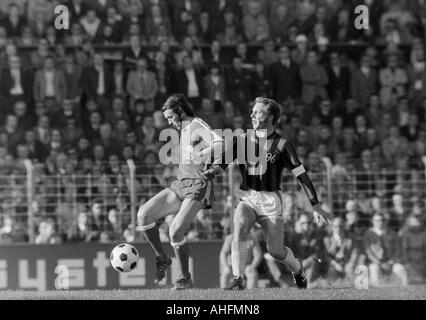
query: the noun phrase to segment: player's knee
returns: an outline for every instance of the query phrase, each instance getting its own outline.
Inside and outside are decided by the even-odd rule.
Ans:
[[[169,229],[169,236],[172,243],[176,243],[182,241],[184,238],[185,237],[184,230],[182,227],[173,223],[172,223]]]
[[[145,206],[141,205],[139,209],[137,215],[138,220],[138,224],[141,226],[147,225],[153,222],[152,219],[149,218],[148,211],[145,207]]]

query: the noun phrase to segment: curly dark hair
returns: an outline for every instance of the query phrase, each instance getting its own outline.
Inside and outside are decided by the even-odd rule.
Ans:
[[[182,93],[176,93],[174,94],[173,94],[167,99],[162,108],[162,112],[167,111],[165,110],[171,109],[175,112],[181,115],[184,113],[191,117],[194,117],[194,112],[193,108],[186,98]]]

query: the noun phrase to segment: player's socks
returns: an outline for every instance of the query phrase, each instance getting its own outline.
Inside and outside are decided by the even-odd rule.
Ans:
[[[248,252],[248,242],[246,241],[232,241],[231,248],[231,260],[232,264],[233,274],[236,277],[244,278],[246,264]]]
[[[175,243],[172,242],[171,244],[174,249],[175,254],[177,258],[178,264],[180,268],[182,277],[191,277],[190,273],[189,272],[189,248],[187,242],[186,244],[186,239],[185,237],[182,241]]]
[[[284,259],[282,260],[277,260],[288,267],[290,271],[294,274],[296,274],[300,273],[303,269],[302,265],[300,261],[296,259],[291,249],[287,247],[283,247],[286,251],[286,255]]]
[[[144,226],[139,227],[138,230],[143,231],[145,236],[147,240],[151,245],[157,256],[161,257],[162,258],[166,258],[167,256],[162,245],[162,243],[160,239],[159,232],[155,222],[154,223]]]

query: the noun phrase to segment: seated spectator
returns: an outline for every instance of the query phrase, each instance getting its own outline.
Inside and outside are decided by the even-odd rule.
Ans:
[[[234,46],[243,41],[243,38],[241,34],[237,33],[236,28],[234,25],[228,25],[227,27],[226,25],[224,32],[219,34],[218,35],[216,39],[217,39],[222,46]]]
[[[184,58],[186,57],[190,57],[194,66],[199,67],[203,66],[205,64],[204,63],[201,51],[195,48],[195,45],[191,37],[186,36],[183,40],[183,46],[181,51],[177,52],[175,56],[176,60],[178,66],[184,66]]]
[[[42,221],[40,223],[38,229],[38,234],[35,239],[35,244],[58,244],[62,242],[62,239],[57,235],[55,221],[51,219],[46,219],[48,220]]]
[[[249,236],[247,247],[247,258],[246,265],[244,271],[245,276],[246,280],[246,285],[248,289],[252,289],[257,287],[258,278],[258,274],[257,269],[261,262],[263,258],[263,254],[257,238],[253,230]],[[220,263],[220,288],[225,288],[229,285],[233,275],[232,273],[231,252],[232,243],[233,239],[233,233],[226,235],[220,253],[219,259]]]
[[[324,245],[326,256],[326,263],[328,264],[327,279],[332,282],[333,282],[339,279],[344,280],[352,277],[355,268],[353,260],[354,246],[353,239],[345,233],[343,219],[339,218],[336,217],[331,228],[332,230],[329,235],[324,238]]]
[[[135,68],[137,64],[140,59],[145,59],[148,64],[148,57],[145,51],[142,47],[142,43],[140,37],[136,35],[132,35],[129,39],[129,43],[130,47],[126,49],[123,55],[123,59],[124,65],[127,70],[131,70]]]
[[[269,26],[265,16],[262,12],[262,8],[261,3],[257,0],[251,0],[248,4],[248,10],[247,14],[243,18],[243,23],[245,34],[246,39],[250,42],[255,42],[261,39],[269,39]]]
[[[407,273],[406,269],[401,263],[398,240],[395,233],[385,227],[384,218],[383,214],[377,212],[372,218],[373,227],[366,231],[364,235],[364,246],[368,260],[369,266],[370,282],[371,286],[377,287],[384,284],[383,277],[393,275],[398,279],[400,285],[405,286],[408,284]]]
[[[11,216],[5,214],[2,218],[2,223],[0,229],[0,244],[23,243],[28,242],[28,236],[27,232],[20,223],[16,223]],[[5,201],[3,201],[2,206],[5,206]]]
[[[406,223],[400,234],[402,245],[402,252],[404,264],[407,268],[409,283],[423,283],[426,278],[425,266],[426,260],[426,232],[423,218],[424,214],[419,207],[419,209],[413,210],[412,214],[407,218]]]
[[[319,258],[322,256],[320,239],[318,239],[312,225],[312,222],[310,218],[307,214],[302,214],[299,218],[297,222],[297,229],[296,233],[292,236],[291,240],[292,246],[290,246],[294,251],[295,256],[301,259],[303,265],[305,269],[307,280],[308,278],[308,284],[312,284],[318,277]]]

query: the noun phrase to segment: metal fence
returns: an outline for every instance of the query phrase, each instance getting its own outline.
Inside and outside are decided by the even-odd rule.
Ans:
[[[13,242],[26,242],[35,243],[41,221],[49,219],[55,220],[59,233],[65,234],[79,223],[83,211],[89,216],[91,211],[97,210],[107,218],[103,221],[119,226],[113,231],[122,235],[127,230],[133,230],[137,222],[136,217],[138,207],[158,192],[169,185],[175,177],[175,168],[161,166],[142,168],[130,161],[117,172],[107,174],[103,173],[73,174],[66,173],[46,174],[37,170],[29,160],[24,162],[26,173],[18,174],[0,175],[0,233],[6,228],[15,228],[21,231],[21,237],[17,237]],[[312,168],[309,173],[321,201],[337,216],[344,216],[347,211],[356,210],[362,213],[363,219],[368,219],[374,211],[395,209],[409,212],[416,203],[423,203],[426,198],[425,192],[426,188],[425,171],[390,171],[383,169],[374,171],[361,167],[355,166],[349,169],[332,165],[330,161],[324,159],[317,168]],[[215,195],[212,209],[206,210],[199,222],[205,234],[199,235],[201,239],[218,239],[227,232],[225,219],[230,224],[233,207],[233,193],[239,185],[241,178],[237,168],[233,167],[215,179],[214,188]],[[284,202],[284,215],[289,219],[294,221],[300,213],[312,210],[309,202],[292,174],[284,174],[282,178],[282,194]],[[214,227],[222,228],[221,233]]]

